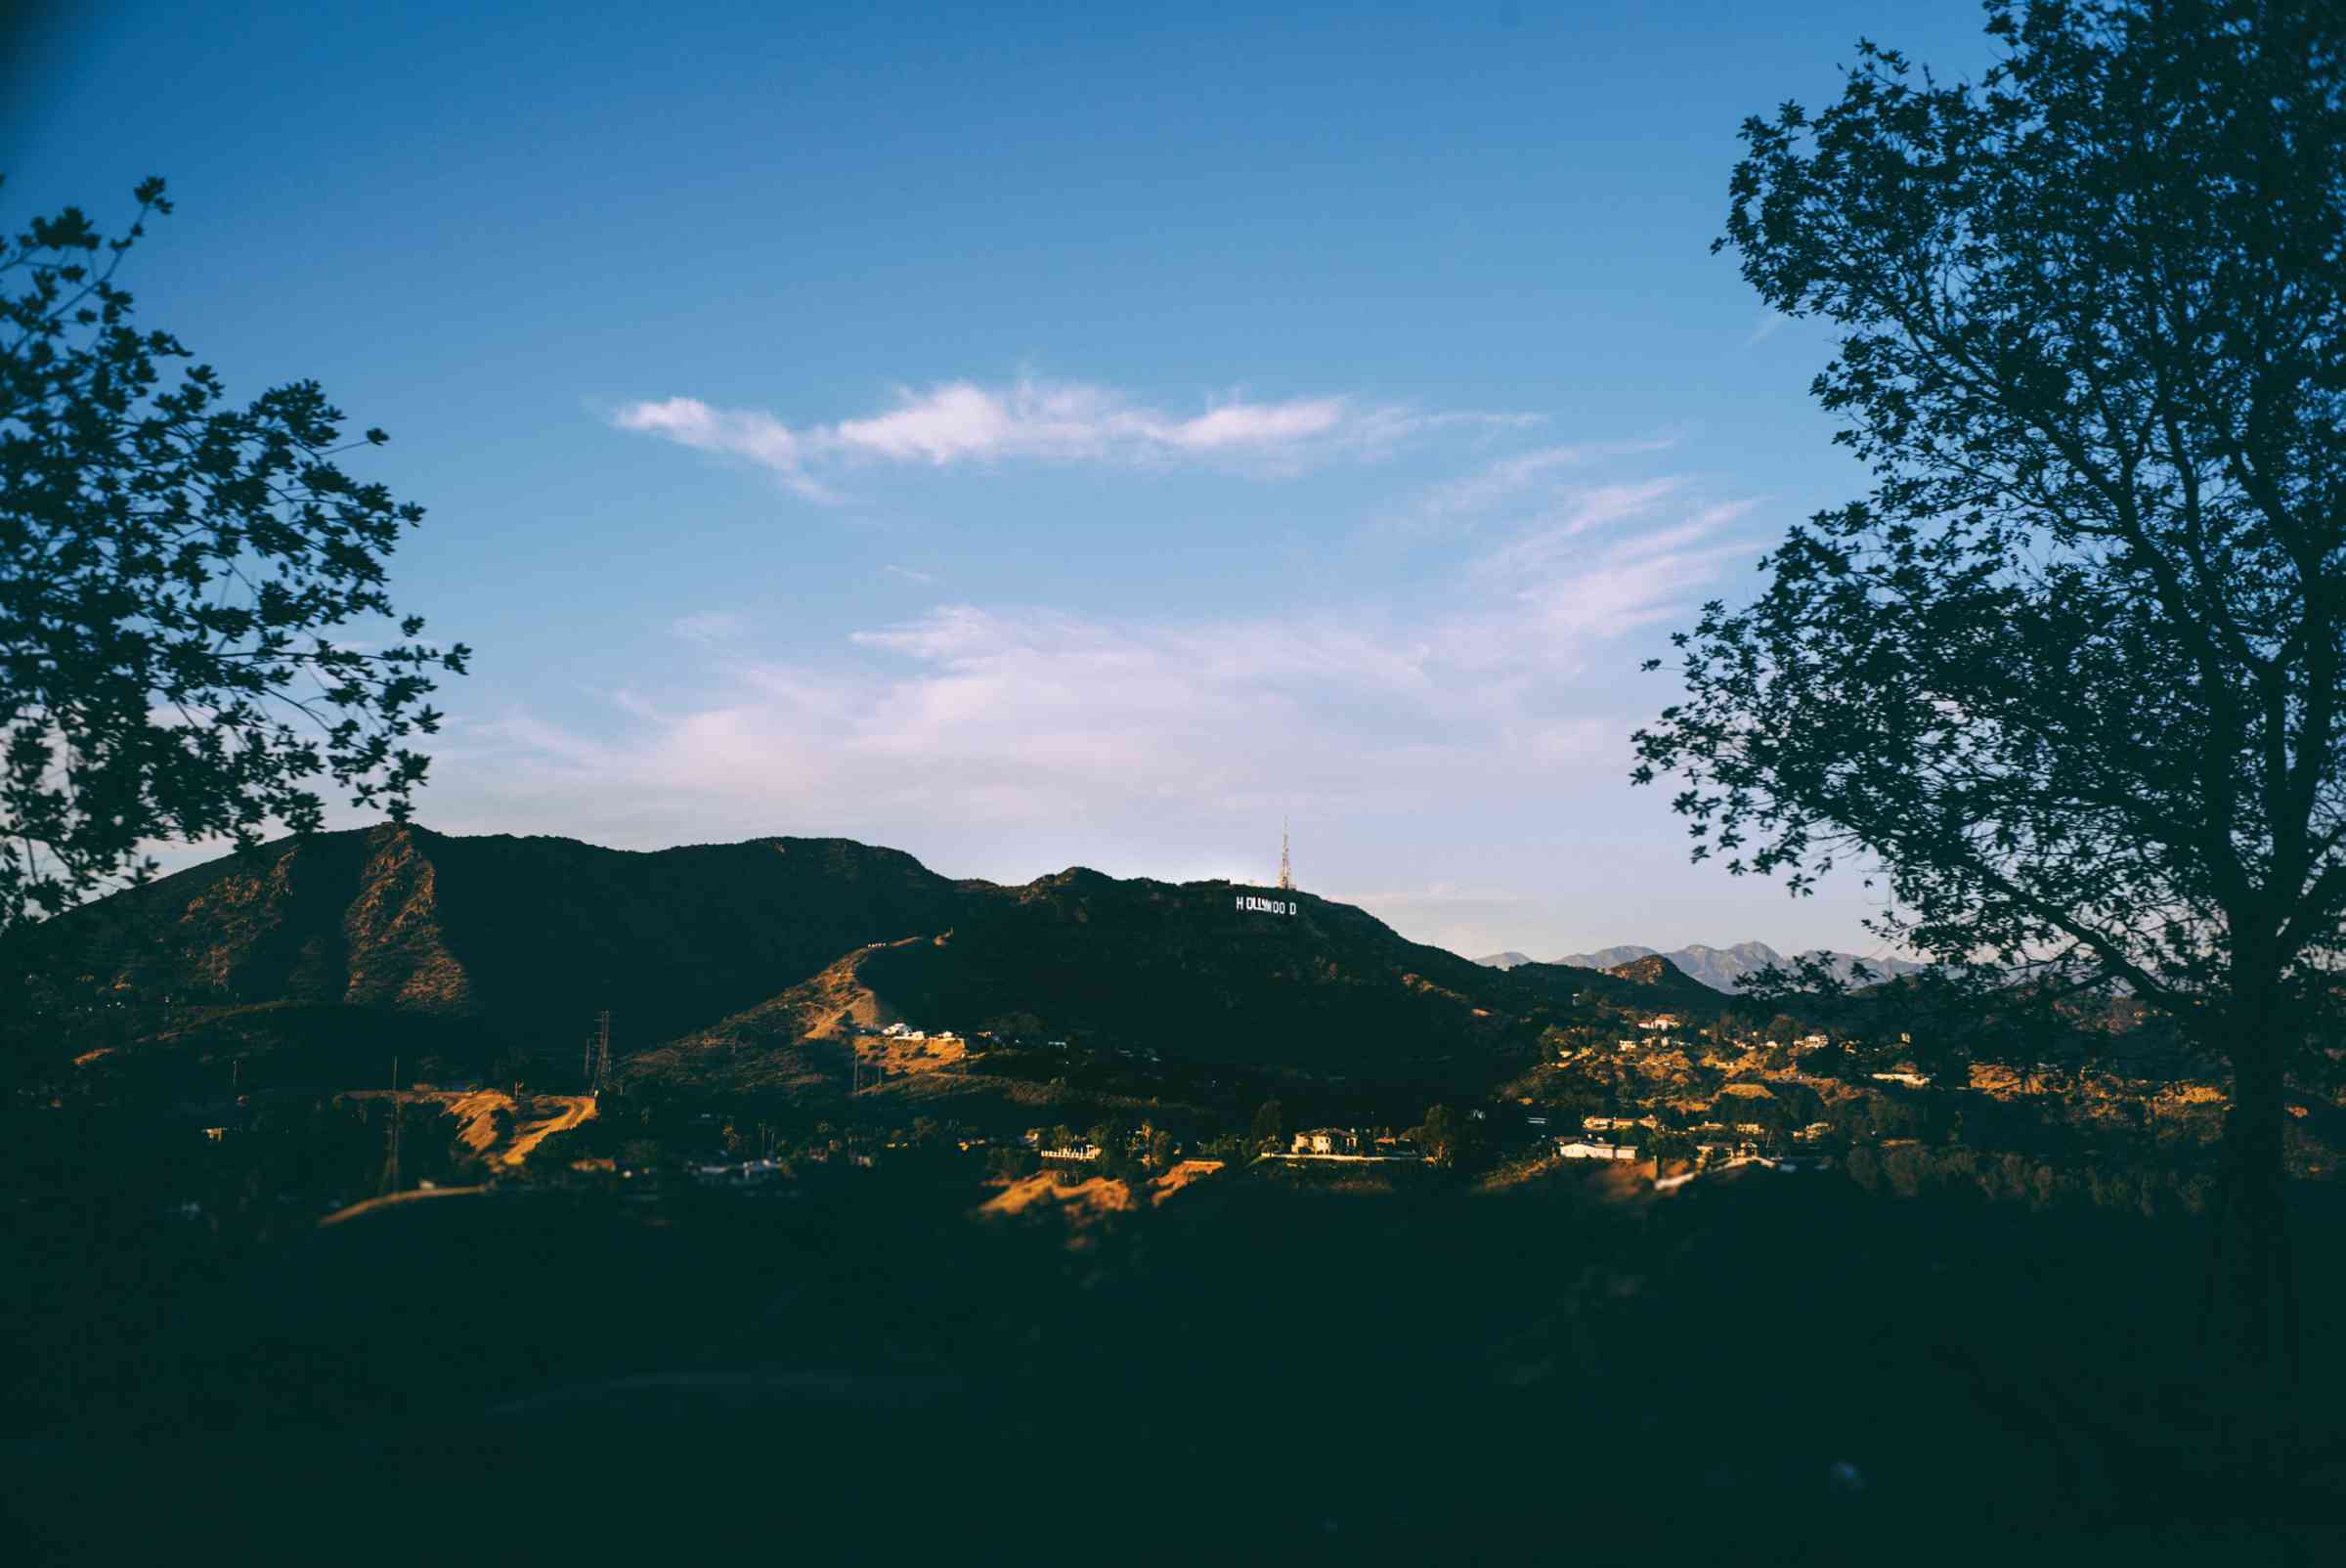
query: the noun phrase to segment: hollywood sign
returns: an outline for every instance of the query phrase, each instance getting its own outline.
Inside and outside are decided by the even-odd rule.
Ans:
[[[1265,898],[1239,893],[1236,898],[1237,908],[1243,912],[1263,912],[1292,916],[1298,911],[1295,901]]]

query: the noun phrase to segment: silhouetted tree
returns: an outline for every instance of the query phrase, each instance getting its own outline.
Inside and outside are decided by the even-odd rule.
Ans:
[[[1795,104],[1745,124],[1723,245],[1777,311],[1831,319],[1842,338],[1813,390],[1875,479],[1871,496],[1797,526],[1766,559],[1769,587],[1749,608],[1709,605],[1681,644],[1687,697],[1638,737],[1639,782],[1677,772],[1701,857],[1721,854],[1734,872],[1786,873],[1795,892],[1853,857],[1878,865],[1892,904],[1878,933],[1982,982],[2017,970],[2056,978],[2041,992],[2122,987],[2170,1015],[2235,1075],[2216,1273],[2228,1344],[2276,1384],[2294,1356],[2295,1319],[2283,1211],[2283,1085],[2332,1014],[2346,890],[2346,796],[2339,713],[2346,643],[2346,11],[2226,0],[1996,1],[1989,25],[2007,53],[1977,86],[1940,84],[1896,53],[1863,44],[1839,103],[1813,117]]]
[[[381,430],[344,444],[340,414],[314,381],[293,381],[235,408],[213,369],[198,363],[166,383],[169,362],[191,358],[173,335],[130,327],[132,299],[112,279],[148,217],[172,210],[159,179],[137,188],[138,215],[123,237],[107,240],[75,207],[0,240],[0,930],[68,906],[110,879],[152,875],[143,842],[230,836],[249,846],[274,822],[298,831],[319,827],[324,806],[309,782],[325,774],[357,806],[378,806],[404,820],[428,763],[405,739],[436,728],[431,672],[462,673],[468,650],[420,646],[421,619],[396,612],[384,589],[384,559],[423,510],[344,474],[331,459],[350,446],[384,442]],[[326,633],[380,619],[397,629],[377,646],[370,625],[346,643]]]
[[[1427,1159],[1436,1164],[1456,1168],[1471,1165],[1479,1147],[1476,1126],[1471,1117],[1446,1105],[1428,1106],[1423,1122],[1412,1132],[1411,1138]]]

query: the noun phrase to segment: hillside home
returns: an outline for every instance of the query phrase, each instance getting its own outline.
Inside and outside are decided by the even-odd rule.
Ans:
[[[1297,1132],[1293,1137],[1290,1154],[1326,1155],[1358,1153],[1361,1140],[1356,1130],[1343,1128],[1323,1128]]]
[[[1649,1031],[1670,1031],[1681,1026],[1682,1022],[1676,1015],[1664,1013],[1640,1022],[1638,1026]]]
[[[1557,1152],[1560,1157],[1568,1159],[1590,1159],[1612,1161],[1632,1161],[1638,1158],[1639,1151],[1635,1146],[1624,1146],[1606,1142],[1559,1138],[1557,1142]]]
[[[1910,1087],[1927,1087],[1929,1083],[1928,1077],[1921,1073],[1909,1070],[1876,1071],[1869,1076],[1878,1081],[1891,1082]]]
[[[1101,1151],[1097,1145],[1086,1143],[1040,1150],[1039,1155],[1042,1159],[1071,1162],[1091,1162],[1100,1158]]]

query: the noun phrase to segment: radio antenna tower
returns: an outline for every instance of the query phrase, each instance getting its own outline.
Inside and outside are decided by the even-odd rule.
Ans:
[[[1282,853],[1277,885],[1280,890],[1292,891],[1294,887],[1289,854],[1289,836],[1287,819],[1282,816]]]
[[[589,1093],[598,1097],[608,1091],[611,1069],[610,1028],[611,1024],[611,1013],[607,1008],[596,1014],[596,1040],[592,1052],[594,1067],[589,1085]]]

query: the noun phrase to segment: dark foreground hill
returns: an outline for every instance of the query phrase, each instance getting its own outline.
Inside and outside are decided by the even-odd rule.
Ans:
[[[2181,1218],[1881,1198],[1833,1177],[1730,1176],[1665,1198],[1629,1198],[1576,1171],[1491,1192],[1449,1181],[1296,1185],[1272,1172],[1223,1173],[1149,1211],[1109,1215],[1078,1232],[1048,1209],[1009,1218],[971,1215],[986,1191],[824,1164],[777,1194],[671,1200],[517,1189],[391,1205],[196,1274],[109,1273],[87,1313],[17,1342],[57,1416],[15,1426],[0,1500],[22,1562],[156,1562],[221,1541],[235,1561],[665,1562],[740,1555],[790,1560],[1022,1562],[1064,1540],[1108,1544],[1120,1562],[1941,1564],[2273,1564],[2337,1561],[2340,1264],[2333,1248],[2306,1255],[2305,1470],[2259,1492],[2227,1474],[2210,1429],[2226,1387],[2195,1350],[2189,1262],[2206,1239]],[[2303,1192],[2306,1236],[2341,1219]]]
[[[1117,879],[1078,867],[1015,889],[942,878],[902,852],[845,841],[779,838],[645,852],[616,851],[558,838],[451,837],[411,825],[282,841],[156,881],[33,931],[5,968],[90,978],[44,1045],[57,1061],[106,1051],[109,1067],[201,1064],[211,1079],[232,1060],[253,1059],[241,1082],[377,1082],[395,1051],[409,1075],[471,1076],[520,1056],[544,1087],[576,1088],[590,1019],[609,1008],[625,1072],[689,1081],[747,1067],[767,1086],[815,1093],[842,1075],[836,1045],[854,1025],[891,1022],[1197,1063],[1235,1063],[1384,1080],[1486,1086],[1519,1069],[1576,995],[1654,1008],[1707,994],[1673,973],[1659,985],[1540,964],[1506,974],[1404,938],[1363,910],[1301,893]]]

